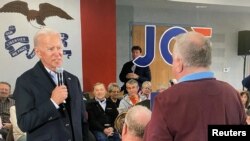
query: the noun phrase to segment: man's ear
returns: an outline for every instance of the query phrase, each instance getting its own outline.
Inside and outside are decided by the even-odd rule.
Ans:
[[[128,131],[126,130],[128,130],[126,122],[125,124],[124,122],[122,132],[122,136],[126,135]]]
[[[181,73],[183,70],[184,66],[183,62],[181,58],[177,58],[176,61],[176,71],[177,73]]]
[[[34,48],[36,56],[40,58],[41,58],[41,53],[37,47]]]

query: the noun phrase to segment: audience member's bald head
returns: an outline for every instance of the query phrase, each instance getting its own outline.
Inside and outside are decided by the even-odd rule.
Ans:
[[[147,107],[139,105],[137,105],[128,110],[127,115],[126,113],[125,121],[122,134],[123,141],[127,141],[133,139],[134,141],[138,140],[142,140],[144,134],[144,130],[151,118],[151,112]]]

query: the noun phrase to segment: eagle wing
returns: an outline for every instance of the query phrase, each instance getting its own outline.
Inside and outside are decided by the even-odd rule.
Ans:
[[[0,12],[7,12],[20,13],[26,16],[27,16],[29,11],[28,4],[26,2],[20,1],[14,1],[10,2],[6,4],[1,8],[0,7]]]
[[[52,16],[56,16],[66,19],[70,20],[73,19],[73,18],[66,13],[66,12],[59,8],[48,3],[41,3],[39,6],[39,18],[40,18],[39,20],[37,19],[39,21],[44,21],[45,19],[46,18]]]

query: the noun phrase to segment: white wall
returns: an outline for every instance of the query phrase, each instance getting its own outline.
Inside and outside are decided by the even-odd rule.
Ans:
[[[26,55],[26,51],[21,53],[15,57],[11,57],[8,50],[5,47],[5,42],[7,41],[4,37],[5,33],[8,29],[10,25],[14,25],[17,31],[12,35],[8,36],[12,39],[17,37],[24,36],[28,37],[29,41],[28,43],[17,43],[12,46],[17,50],[23,45],[28,44],[30,45],[30,49],[29,54],[33,49],[33,36],[38,30],[39,25],[34,21],[28,22],[25,16],[21,14],[16,12],[10,13],[6,13],[0,12],[1,25],[0,32],[0,81],[4,81],[9,82],[12,86],[12,91],[14,90],[16,78],[22,74],[25,71],[33,67],[38,60],[36,56],[31,59],[27,59]],[[35,10],[39,11],[39,3],[49,3],[60,8],[70,15],[74,20],[68,20],[61,18],[57,16],[47,17],[44,22],[47,26],[56,30],[60,32],[67,33],[69,37],[67,41],[68,43],[67,48],[62,48],[65,50],[71,50],[73,55],[68,58],[64,55],[64,63],[63,65],[64,69],[78,76],[81,83],[82,83],[82,58],[81,51],[82,47],[81,42],[81,35],[80,12],[80,0],[71,1],[65,0],[49,0],[51,1],[45,0],[36,1],[32,0],[25,0],[28,4],[29,9]],[[8,0],[1,0],[0,4],[0,8],[12,1]]]
[[[213,32],[212,39],[213,45],[212,56],[213,56],[211,69],[215,72],[215,75],[217,79],[225,81],[231,84],[237,89],[242,89],[241,81],[243,77],[243,58],[237,55],[238,39],[238,31],[243,30],[250,30],[250,13],[233,13],[235,12],[225,13],[212,11],[203,11],[195,9],[191,11],[171,10],[166,9],[162,8],[154,8],[146,7],[148,8],[138,7],[134,8],[129,6],[118,6],[117,9],[117,63],[117,82],[121,83],[118,76],[122,67],[123,63],[129,60],[130,56],[130,44],[131,44],[129,36],[129,24],[132,22],[136,23],[155,24],[178,25],[207,26],[213,28]],[[250,65],[247,64],[246,69],[246,74],[249,75]],[[222,70],[229,67],[230,71],[226,73]],[[247,62],[250,61],[248,56],[247,58]]]

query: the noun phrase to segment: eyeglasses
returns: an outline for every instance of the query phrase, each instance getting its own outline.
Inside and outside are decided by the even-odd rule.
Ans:
[[[120,91],[111,91],[111,93],[120,93]]]

